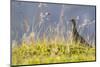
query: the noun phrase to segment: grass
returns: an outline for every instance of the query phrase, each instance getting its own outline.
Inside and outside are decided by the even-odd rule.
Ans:
[[[96,60],[95,57],[96,57],[95,54],[95,47],[90,48],[90,47],[85,46],[81,46],[85,44],[76,43],[72,42],[70,38],[71,35],[67,35],[69,36],[69,40],[65,41],[64,40],[62,36],[62,38],[60,37],[55,39],[55,38],[48,41],[45,37],[41,40],[36,41],[38,42],[33,41],[35,40],[33,39],[35,35],[34,35],[34,31],[33,34],[31,31],[32,34],[28,36],[32,37],[28,39],[25,40],[27,41],[24,41],[24,36],[23,34],[22,40],[23,40],[21,44],[18,44],[14,43],[17,45],[11,44],[15,46],[13,47],[12,48],[12,65],[21,65],[38,64],[42,64],[55,63],[72,62],[90,61],[94,61]],[[52,34],[53,32],[58,33],[55,35],[54,33],[54,36],[58,36],[56,35],[58,34],[62,34],[63,35],[62,31],[63,32],[64,32],[66,27],[64,26],[66,26],[64,22],[65,15],[64,14],[65,10],[65,6],[63,5],[62,4],[59,20],[60,18],[59,22],[56,27],[54,27],[55,29],[53,30],[53,26],[49,26],[47,27],[45,32],[44,33],[48,32],[49,33],[51,32],[51,36]],[[38,32],[37,28],[39,28],[38,25],[40,26],[44,26],[40,23],[41,21],[43,25],[44,24],[43,20],[44,21],[48,22],[46,20],[51,18],[47,18],[48,16],[49,15],[45,15],[45,11],[43,8],[48,9],[46,6],[41,3],[38,5],[39,7],[40,12],[37,12],[36,17],[39,14],[39,18],[37,22],[39,22],[38,24],[34,25],[35,23],[31,26],[33,26],[32,28],[32,32],[33,30],[35,31],[36,29]],[[29,32],[30,27],[31,28],[28,21],[28,18],[25,18],[24,21],[24,25],[23,25],[25,32],[25,33]],[[87,25],[85,21],[82,25],[83,26],[79,26],[79,31],[80,30],[81,30],[80,28],[85,29],[85,26],[90,24],[87,23]],[[37,36],[38,36],[40,35],[40,31],[43,29],[40,29],[37,35]],[[44,14],[44,16],[46,16],[44,17],[43,18],[40,14]],[[39,27],[44,29],[46,27]],[[70,23],[67,20],[65,21],[68,23]],[[68,34],[70,34],[70,31],[68,31]],[[15,40],[17,40],[16,36],[17,37],[16,35]],[[47,11],[48,13],[51,11]],[[50,22],[52,21],[48,21],[49,22]],[[17,30],[16,26],[15,27]],[[61,24],[62,26],[60,26]],[[61,32],[60,30],[61,28]],[[49,29],[50,31],[48,31]],[[17,35],[17,33],[15,34]],[[51,38],[53,37],[49,37]],[[41,5],[43,6],[40,6]],[[63,22],[63,25],[62,24]]]
[[[80,43],[75,44],[74,42],[69,42],[55,41],[53,40],[49,42],[50,41],[46,41],[46,39],[42,39],[44,40],[38,40],[35,44],[34,42],[30,43],[22,42],[20,46],[17,46],[12,48],[12,65],[22,65],[37,64],[41,64],[56,63],[69,62],[73,62],[88,61],[94,61],[95,59],[95,47],[91,48],[86,46],[81,46]]]

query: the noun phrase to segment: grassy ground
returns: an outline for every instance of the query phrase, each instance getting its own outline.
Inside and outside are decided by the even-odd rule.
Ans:
[[[17,46],[12,48],[12,65],[22,65],[35,64],[54,63],[68,62],[72,62],[87,61],[94,61],[95,59],[95,47],[91,48],[90,48],[86,46],[80,46],[78,42],[78,44],[66,42],[67,43],[63,42],[57,42],[55,43],[54,41],[54,43],[43,41],[38,41],[38,42],[34,44],[35,43],[26,44],[28,43],[22,42],[21,46]]]

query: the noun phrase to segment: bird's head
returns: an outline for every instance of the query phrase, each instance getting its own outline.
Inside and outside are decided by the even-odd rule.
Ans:
[[[79,19],[79,16],[75,16],[71,17],[71,18],[70,22],[71,21],[73,25],[76,25],[76,23]]]
[[[69,20],[71,21],[74,26],[76,25],[76,20],[74,19]]]

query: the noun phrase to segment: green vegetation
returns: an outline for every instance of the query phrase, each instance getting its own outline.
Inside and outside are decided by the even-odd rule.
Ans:
[[[91,48],[86,46],[81,46],[80,43],[75,44],[74,42],[62,42],[53,40],[52,42],[50,41],[46,41],[46,39],[42,39],[44,40],[38,40],[36,43],[32,42],[28,44],[27,43],[23,41],[20,46],[13,47],[12,50],[12,65],[24,65],[35,64],[54,63],[69,62],[73,62],[88,61],[94,61],[95,59],[95,47]]]

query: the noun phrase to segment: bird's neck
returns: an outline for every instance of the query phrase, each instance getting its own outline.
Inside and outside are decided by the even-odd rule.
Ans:
[[[73,28],[72,28],[74,36],[76,34],[77,30],[76,24],[73,24]]]

